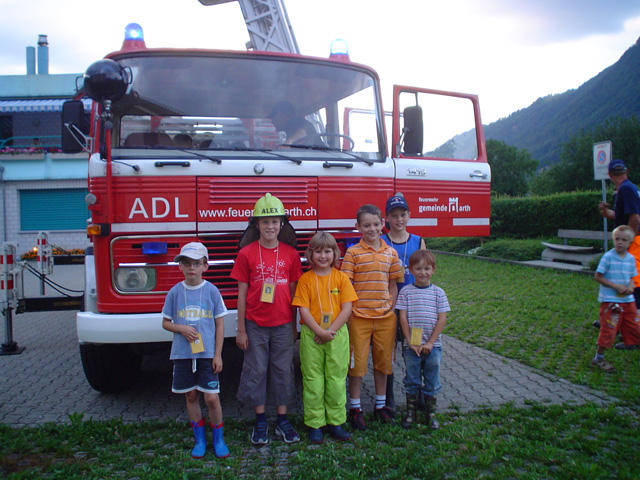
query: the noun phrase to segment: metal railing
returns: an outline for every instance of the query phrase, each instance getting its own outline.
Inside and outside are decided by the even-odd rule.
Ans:
[[[16,151],[29,150],[38,151],[42,149],[61,149],[61,135],[44,135],[42,136],[15,136],[4,138],[0,138],[0,151]]]

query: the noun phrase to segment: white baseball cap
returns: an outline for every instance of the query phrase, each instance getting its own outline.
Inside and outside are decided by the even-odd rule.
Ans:
[[[182,247],[180,252],[174,259],[175,262],[179,262],[181,257],[186,257],[195,260],[199,260],[203,258],[208,258],[208,252],[206,247],[202,243],[198,242],[191,242],[186,244]]]

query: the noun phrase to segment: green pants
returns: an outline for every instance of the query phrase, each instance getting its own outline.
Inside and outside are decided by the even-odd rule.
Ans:
[[[314,333],[307,327],[302,325],[300,335],[300,357],[303,387],[304,423],[310,428],[320,428],[326,425],[342,425],[346,420],[346,381],[349,359],[349,338],[348,329],[345,324],[336,334],[333,340],[321,345],[314,343]]]

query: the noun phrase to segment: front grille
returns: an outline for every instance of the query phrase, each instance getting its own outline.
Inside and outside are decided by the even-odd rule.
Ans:
[[[195,241],[200,241],[207,247],[210,265],[203,277],[218,287],[225,301],[227,308],[236,308],[237,300],[237,283],[230,275],[238,250],[238,245],[241,233],[203,235],[199,238],[179,236],[139,235],[113,238],[111,246],[111,251],[113,262],[113,269],[123,265],[144,264],[155,266],[157,274],[157,284],[153,292],[145,292],[163,296],[174,285],[183,280],[182,274],[177,266],[171,264],[183,245],[188,242]],[[151,242],[167,242],[167,253],[163,255],[154,255],[150,256],[142,254],[142,243]],[[314,232],[297,232],[297,250],[302,258]]]
[[[209,254],[210,265],[208,270],[204,274],[204,278],[217,286],[220,290],[225,301],[230,300],[235,304],[237,297],[237,282],[233,279],[230,276],[234,261],[238,251],[238,245],[241,235],[242,234],[227,234],[217,235],[213,237],[201,237],[200,241],[207,247]],[[297,233],[297,250],[303,259],[307,246],[314,232]]]

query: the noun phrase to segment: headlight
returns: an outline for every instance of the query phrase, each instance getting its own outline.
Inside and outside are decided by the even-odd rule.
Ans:
[[[154,289],[156,284],[156,271],[152,268],[127,268],[117,268],[115,272],[115,285],[120,291],[129,292],[134,292],[149,291]]]

